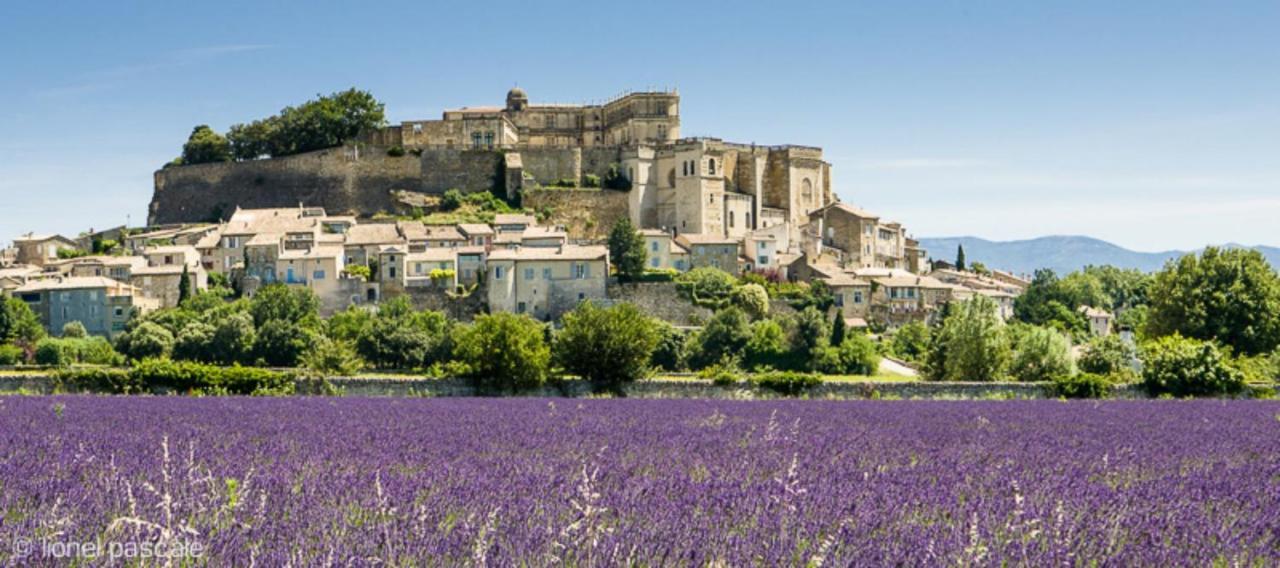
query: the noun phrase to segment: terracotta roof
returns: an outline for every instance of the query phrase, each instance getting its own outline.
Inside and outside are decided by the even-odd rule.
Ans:
[[[559,247],[524,247],[517,249],[501,249],[492,251],[489,255],[489,260],[493,261],[498,260],[592,260],[607,258],[608,250],[606,246],[588,246],[566,245]]]
[[[427,262],[456,261],[456,249],[446,248],[428,248],[421,252],[411,253],[406,256],[406,262]]]
[[[494,220],[494,225],[517,225],[521,224],[528,225],[536,225],[536,218],[530,215],[524,214],[496,214]]]
[[[458,230],[470,236],[483,235],[491,235],[494,233],[493,228],[486,224],[470,223],[456,225]]]
[[[1080,306],[1079,311],[1089,318],[1109,318],[1113,316],[1110,312],[1090,306]]]
[[[293,259],[324,258],[341,258],[344,253],[344,249],[340,246],[326,245],[328,246],[318,246],[307,249],[282,250],[277,258],[286,260]]]
[[[127,284],[105,277],[93,276],[95,277],[78,277],[54,278],[31,281],[15,290],[15,293],[23,293],[56,290],[67,290],[101,288],[110,288],[115,290],[133,292],[135,288]]]
[[[731,238],[710,234],[680,234],[675,238],[683,245],[687,247],[694,245],[727,244],[737,245],[737,240]]]
[[[346,233],[344,241],[348,246],[360,246],[390,244],[403,242],[400,232],[396,224],[386,223],[373,223],[369,224],[361,224],[352,226]],[[416,224],[421,227],[420,223]]]
[[[836,202],[813,212],[809,215],[814,215],[819,214],[825,210],[830,209],[836,209],[853,215],[861,218],[872,219],[879,219],[879,216],[870,212],[849,204],[841,202]]]
[[[165,275],[172,274],[181,274],[183,270],[183,265],[166,265],[162,266],[147,266],[135,268],[131,272],[131,276],[135,277],[140,276]]]
[[[870,282],[853,276],[846,273],[840,273],[827,277],[821,278],[829,287],[870,287]]]
[[[659,229],[642,229],[638,231],[642,236],[657,237],[670,237],[671,233],[667,231]]]

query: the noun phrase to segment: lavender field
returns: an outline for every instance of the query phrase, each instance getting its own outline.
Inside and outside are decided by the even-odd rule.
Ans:
[[[198,544],[199,552],[174,564],[214,566],[417,565],[926,565],[1274,565],[1280,561],[1280,405],[1263,402],[777,402],[479,399],[0,397],[0,565],[65,565],[67,560],[40,553],[50,543]]]

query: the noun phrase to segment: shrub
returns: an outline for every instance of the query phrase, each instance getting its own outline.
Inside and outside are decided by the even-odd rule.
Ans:
[[[206,358],[211,361],[223,364],[246,363],[252,362],[255,343],[257,342],[257,333],[251,317],[248,313],[241,312],[232,314],[221,319],[215,326],[207,346],[209,351]]]
[[[817,368],[814,359],[822,356],[821,352],[829,346],[830,332],[824,313],[811,306],[800,312],[795,321],[795,327],[791,343],[792,352],[800,360],[808,360],[810,369]]]
[[[1057,377],[1075,374],[1075,368],[1072,359],[1070,341],[1066,336],[1052,329],[1041,327],[1031,327],[1018,339],[1011,365],[1011,374],[1019,381],[1027,382],[1050,381]]]
[[[458,189],[450,189],[445,191],[440,201],[439,208],[443,211],[453,211],[461,207],[464,202],[464,196]]]
[[[84,338],[88,336],[88,332],[83,323],[76,321],[71,321],[63,325],[62,334],[62,338]]]
[[[387,151],[387,155],[391,157],[402,157],[406,154],[405,150],[402,146],[394,145],[389,147]]]
[[[658,329],[659,340],[651,358],[651,363],[654,367],[669,371],[678,371],[685,368],[688,348],[688,337],[683,331],[663,322],[658,322]]]
[[[1123,340],[1119,335],[1114,334],[1106,336],[1095,338],[1087,344],[1078,361],[1078,365],[1081,371],[1094,374],[1103,375],[1131,372],[1131,363],[1136,357],[1136,349]]]
[[[550,350],[544,338],[544,326],[527,316],[507,313],[478,316],[473,324],[461,328],[457,335],[456,346],[454,354],[457,361],[465,366],[465,374],[481,388],[492,391],[515,391],[539,387],[545,382],[551,357]]]
[[[332,339],[322,336],[317,338],[310,348],[301,359],[301,365],[308,370],[321,375],[335,375],[350,376],[359,373],[364,367],[365,363],[359,356],[351,343],[346,341]]]
[[[649,362],[660,338],[655,322],[632,304],[626,303],[603,309],[590,302],[584,302],[563,317],[563,329],[556,335],[554,350],[556,361],[567,371],[588,380],[598,388],[616,391],[624,384],[643,378],[649,371]]]
[[[211,360],[210,344],[216,330],[213,326],[200,322],[192,322],[183,328],[176,338],[173,353],[175,359],[207,362]]]
[[[130,370],[130,380],[137,388],[153,391],[169,390],[184,393],[195,393],[205,391],[240,395],[261,394],[287,394],[293,390],[293,378],[289,375],[268,370],[241,366],[222,367],[183,361],[179,362],[163,359],[149,359],[140,362]]]
[[[646,269],[642,275],[636,280],[639,282],[669,282],[674,281],[676,277],[681,273],[677,270],[673,269]]]
[[[928,348],[929,342],[930,330],[928,326],[921,322],[911,322],[897,329],[890,338],[889,345],[889,353],[905,361],[916,363],[922,361]]]
[[[587,174],[584,176],[583,187],[589,188],[597,188],[601,187],[601,180],[600,176],[593,174]]]
[[[768,294],[764,287],[758,284],[745,284],[734,289],[732,293],[732,301],[734,305],[743,309],[751,319],[759,319],[766,316],[769,311],[769,299]]]
[[[71,359],[66,352],[61,340],[54,338],[45,338],[37,342],[35,352],[35,362],[40,365],[60,367],[70,365]]]
[[[297,365],[300,358],[307,350],[313,341],[315,336],[310,330],[293,321],[281,319],[273,319],[268,321],[258,329],[253,351],[258,359],[271,366],[282,367],[292,367]]]
[[[415,311],[407,297],[403,296],[384,303],[355,340],[355,346],[359,354],[374,367],[385,369],[416,369],[428,367],[447,355],[449,324],[444,315],[434,311]]]
[[[22,349],[15,345],[5,344],[0,344],[0,366],[9,366],[21,364],[25,359],[25,353]]]
[[[716,313],[697,336],[697,349],[690,363],[695,368],[701,368],[721,361],[739,355],[751,338],[751,332],[746,315],[740,308],[730,307]]]
[[[1060,375],[1053,377],[1050,389],[1053,395],[1059,397],[1088,399],[1105,398],[1109,396],[1113,388],[1113,380],[1107,376],[1091,373],[1079,373],[1072,375]]]
[[[699,267],[679,275],[675,279],[677,291],[697,305],[716,309],[727,306],[736,283],[736,279],[731,275],[719,269],[710,267]]]
[[[881,358],[877,351],[875,343],[867,335],[860,333],[854,333],[845,337],[844,341],[836,348],[841,368],[841,374],[852,374],[870,376],[875,375],[878,371]]]
[[[775,368],[785,368],[791,366],[792,361],[788,351],[786,334],[779,322],[769,319],[765,319],[751,323],[751,337],[745,348],[745,360],[748,368],[753,369],[768,367]]]
[[[933,380],[964,381],[990,381],[1003,379],[1011,354],[995,302],[984,296],[977,296],[972,299],[948,307],[940,328],[932,336],[926,369],[926,376]]]
[[[165,357],[171,354],[175,340],[172,333],[167,329],[152,321],[144,321],[131,331],[120,335],[117,341],[117,350],[129,358],[136,360]]]
[[[124,369],[102,368],[81,368],[77,369],[62,369],[54,374],[55,391],[62,392],[84,392],[122,394],[136,393],[142,391],[130,372]]]
[[[1229,365],[1218,348],[1213,343],[1187,338],[1174,334],[1145,344],[1140,352],[1144,366],[1142,374],[1143,385],[1153,397],[1167,394],[1179,397],[1238,393],[1244,388],[1244,381],[1241,373]]]
[[[741,379],[737,366],[733,364],[732,360],[727,360],[707,367],[698,372],[698,379],[709,381],[716,386],[732,386],[737,384]]]
[[[789,371],[774,371],[755,375],[752,382],[759,387],[765,388],[786,396],[796,396],[806,393],[813,388],[821,384],[821,379],[817,374]]]
[[[361,278],[369,282],[372,278],[372,272],[369,266],[361,264],[357,264],[355,265],[349,265],[344,268],[344,272],[351,278]]]
[[[623,172],[621,164],[612,162],[602,181],[605,188],[617,190],[628,190],[632,189],[632,183]]]

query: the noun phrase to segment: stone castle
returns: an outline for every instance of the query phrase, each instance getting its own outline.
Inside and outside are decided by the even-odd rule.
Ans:
[[[727,142],[712,138],[681,138],[678,92],[639,92],[625,94],[599,105],[534,104],[520,87],[507,92],[505,107],[469,107],[445,111],[440,119],[407,121],[364,134],[359,142],[336,148],[272,159],[168,168],[157,171],[148,220],[153,224],[209,221],[228,216],[234,209],[306,205],[360,217],[403,211],[414,194],[438,195],[449,189],[521,194],[530,209],[553,203],[562,214],[590,217],[584,222],[565,222],[579,237],[594,237],[623,214],[642,227],[683,233],[741,237],[754,230],[784,225],[797,228],[807,222],[810,213],[832,202],[830,164],[823,160],[821,148],[801,146],[760,146]],[[629,180],[630,191],[544,190],[548,185],[578,185],[607,176],[613,169]]]

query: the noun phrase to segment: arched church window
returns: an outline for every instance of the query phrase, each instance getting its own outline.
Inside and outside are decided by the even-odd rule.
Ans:
[[[801,188],[801,193],[802,203],[808,204],[812,203],[813,195],[813,186],[811,181],[807,178],[802,181]]]

